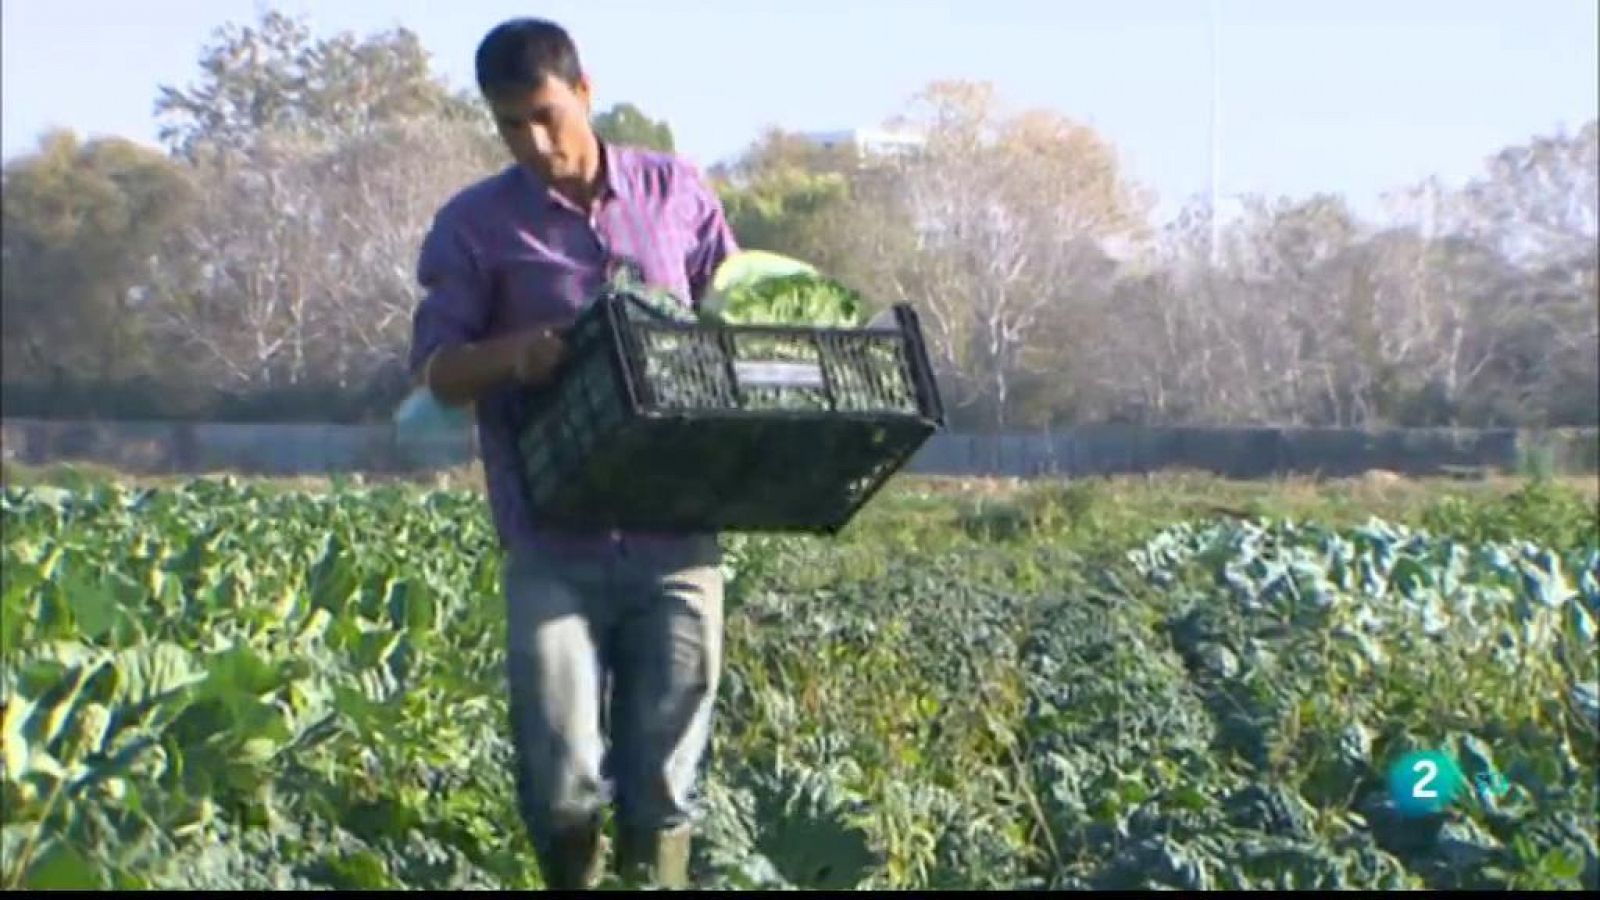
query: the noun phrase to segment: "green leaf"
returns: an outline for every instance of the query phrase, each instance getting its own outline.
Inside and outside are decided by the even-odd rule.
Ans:
[[[50,838],[42,843],[39,851],[25,877],[24,888],[31,890],[98,890],[105,887],[103,873],[80,852],[64,840],[57,838]]]
[[[395,886],[381,856],[369,850],[362,850],[351,854],[326,860],[332,885],[337,889],[350,890],[375,890],[388,889]]]
[[[190,651],[171,641],[160,641],[117,651],[112,660],[114,683],[110,701],[113,706],[121,705],[140,708],[160,703],[207,679],[207,673],[196,666],[194,658]]]
[[[39,745],[49,745],[66,730],[85,687],[93,676],[108,662],[103,656],[89,665],[74,667],[70,672],[70,683],[61,697],[44,712],[37,735]]]
[[[34,618],[33,607],[37,601],[36,590],[48,582],[44,566],[38,563],[15,558],[8,554],[7,558],[0,566],[3,571],[3,591],[0,595],[0,653],[9,658],[12,652]]]
[[[15,782],[21,779],[27,772],[31,748],[25,733],[26,726],[36,708],[35,702],[30,697],[13,695],[6,700],[3,716],[3,753],[6,780]]]
[[[209,662],[206,690],[208,694],[232,697],[257,697],[275,691],[286,683],[284,667],[266,659],[252,647],[240,645],[218,655]]]
[[[106,634],[115,625],[118,614],[117,598],[114,592],[104,579],[91,579],[80,566],[73,566],[62,586],[79,632],[86,639],[94,641]]]
[[[1548,851],[1540,861],[1539,868],[1542,873],[1553,878],[1563,880],[1576,880],[1583,872],[1583,860],[1581,855],[1564,847],[1555,847]]]

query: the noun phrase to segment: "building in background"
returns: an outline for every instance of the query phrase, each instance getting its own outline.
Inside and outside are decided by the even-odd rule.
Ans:
[[[830,149],[841,146],[852,146],[862,157],[880,157],[897,155],[913,152],[925,146],[925,138],[914,133],[878,128],[853,128],[844,130],[800,132],[800,136],[822,147]]]

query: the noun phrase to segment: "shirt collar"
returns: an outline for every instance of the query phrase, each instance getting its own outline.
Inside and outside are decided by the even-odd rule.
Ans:
[[[601,202],[627,197],[627,180],[621,169],[623,162],[621,155],[613,145],[601,138],[599,145],[602,164],[602,190],[597,200]],[[517,165],[518,168],[527,184],[552,204],[570,206],[571,204],[555,192],[540,175],[527,166]]]

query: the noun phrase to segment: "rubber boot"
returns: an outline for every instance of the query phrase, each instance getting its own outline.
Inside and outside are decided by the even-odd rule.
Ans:
[[[600,825],[597,821],[592,825],[574,828],[558,833],[553,842],[548,859],[541,859],[541,870],[548,890],[585,890],[595,888],[603,872],[605,844]]]
[[[688,889],[692,830],[690,826],[684,825],[673,829],[642,833],[622,829],[618,836],[618,870],[620,875],[630,883],[636,884],[643,883],[666,889]]]

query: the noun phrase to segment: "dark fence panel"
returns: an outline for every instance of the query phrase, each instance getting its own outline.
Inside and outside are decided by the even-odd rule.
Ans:
[[[1083,426],[1046,433],[990,435],[947,433],[935,436],[912,461],[907,470],[919,474],[986,477],[1085,476],[1193,469],[1241,479],[1293,474],[1340,477],[1380,468],[1405,475],[1447,475],[1465,470],[1518,471],[1534,466],[1550,472],[1582,473],[1600,471],[1600,431],[1589,429],[1541,431],[1450,429],[1400,429],[1394,430]],[[475,457],[475,434],[465,433],[424,444],[399,440],[389,425],[257,423],[214,423],[0,419],[0,453],[7,460],[36,465],[71,461],[94,462],[132,473],[154,474],[223,471],[269,475],[328,474],[341,472],[404,473],[463,464]]]

